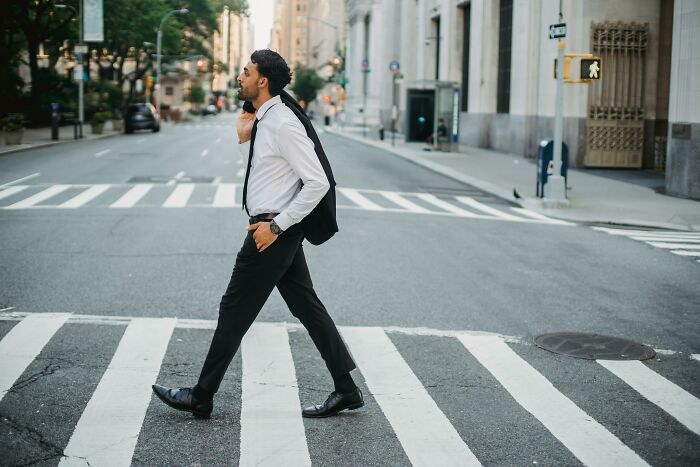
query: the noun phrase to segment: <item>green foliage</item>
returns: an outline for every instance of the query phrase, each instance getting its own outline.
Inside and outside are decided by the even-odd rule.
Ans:
[[[112,113],[108,111],[100,111],[93,113],[93,114],[90,120],[91,125],[92,124],[100,124],[104,123],[108,120],[112,119]]]
[[[308,107],[308,105],[315,100],[318,92],[325,84],[324,80],[320,77],[318,75],[314,69],[304,67],[298,64],[297,64],[293,73],[294,81],[291,89],[299,101],[304,101]]]
[[[11,132],[20,131],[24,126],[24,118],[22,114],[12,113],[5,117],[0,120],[0,126],[3,131]]]
[[[193,84],[191,87],[189,92],[186,98],[187,101],[193,103],[203,103],[205,100],[205,93],[202,87],[197,84]]]

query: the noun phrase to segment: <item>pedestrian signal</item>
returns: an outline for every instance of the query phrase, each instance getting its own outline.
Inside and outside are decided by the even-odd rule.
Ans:
[[[591,80],[596,79],[600,79],[601,71],[601,60],[598,58],[591,59],[581,59],[580,64],[580,75],[581,79],[586,79]]]

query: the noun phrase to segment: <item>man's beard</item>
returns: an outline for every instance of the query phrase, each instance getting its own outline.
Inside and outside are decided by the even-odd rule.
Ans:
[[[250,94],[252,93],[247,93],[243,88],[239,86],[239,88],[238,97],[239,101],[251,101],[257,98],[257,94],[255,95]]]

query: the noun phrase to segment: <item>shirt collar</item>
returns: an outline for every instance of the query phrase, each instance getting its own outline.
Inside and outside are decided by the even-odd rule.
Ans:
[[[258,109],[256,113],[256,117],[258,121],[262,120],[265,115],[270,108],[276,104],[281,103],[281,97],[278,95],[273,97],[267,101]]]

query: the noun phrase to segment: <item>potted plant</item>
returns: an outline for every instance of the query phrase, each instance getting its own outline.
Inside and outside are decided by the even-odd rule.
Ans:
[[[6,145],[17,145],[21,143],[24,127],[24,118],[22,114],[9,114],[0,120],[0,125],[3,131]]]
[[[94,113],[90,121],[91,126],[93,134],[102,134],[105,122],[112,118],[111,112],[107,111],[99,111]]]

